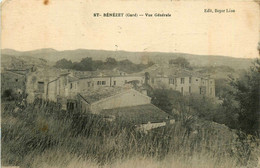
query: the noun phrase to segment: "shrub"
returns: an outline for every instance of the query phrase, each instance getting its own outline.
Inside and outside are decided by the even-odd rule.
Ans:
[[[240,154],[235,157],[234,153],[238,153],[233,149],[238,149],[235,134],[226,127],[206,121],[195,120],[196,122],[190,123],[190,127],[184,127],[185,124],[181,121],[177,122],[173,125],[152,130],[145,133],[136,130],[133,124],[116,120],[112,122],[105,121],[99,116],[87,114],[82,114],[78,112],[68,113],[65,111],[61,111],[55,103],[42,101],[39,100],[33,104],[29,104],[25,109],[19,109],[13,104],[5,105],[2,117],[2,165],[17,165],[28,168],[33,167],[73,167],[72,164],[81,164],[96,167],[102,166],[106,167],[119,167],[124,165],[132,160],[139,160],[140,164],[144,161],[152,159],[156,165],[174,163],[188,167],[192,164],[195,164],[194,159],[200,160],[196,165],[202,165],[205,161],[210,160],[211,162],[205,162],[215,168],[223,166],[234,167],[241,163],[237,160],[247,154],[245,150],[240,150]],[[247,159],[242,162],[247,164],[250,159]],[[250,156],[255,153],[251,150]]]

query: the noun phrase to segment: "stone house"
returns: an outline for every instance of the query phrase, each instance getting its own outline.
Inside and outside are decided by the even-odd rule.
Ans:
[[[86,76],[83,76],[79,77],[79,91],[81,92],[83,91],[96,89],[102,87],[122,87],[127,84],[132,84],[134,83],[140,86],[143,84],[145,79],[144,76],[130,75],[128,75],[124,73],[116,74],[111,74],[113,73],[107,74],[100,73],[98,74],[94,74]]]
[[[125,74],[117,75],[106,76],[102,75],[97,75],[97,72],[91,72],[90,76],[84,77],[75,77],[73,72],[68,72],[65,70],[61,70],[53,68],[48,69],[40,69],[35,72],[29,74],[27,78],[26,85],[26,91],[28,95],[27,99],[29,103],[32,102],[37,98],[41,99],[48,100],[60,103],[61,107],[64,109],[72,109],[76,108],[78,104],[77,101],[77,94],[87,91],[91,91],[97,89],[105,87],[120,87],[124,86],[133,87],[128,83],[136,80],[139,84],[143,83],[144,78],[137,76],[129,76]],[[96,75],[97,76],[92,76],[92,75]]]
[[[215,97],[215,80],[209,76],[207,75],[201,75],[201,74],[182,69],[170,68],[165,67],[167,68],[158,68],[153,71],[149,72],[149,77],[148,84],[154,88],[161,88],[172,89],[180,92],[184,95],[188,95],[197,94],[204,95],[210,97]]]
[[[3,95],[5,91],[10,90],[11,90],[16,94],[21,94],[25,93],[25,92],[26,74],[23,72],[8,70],[7,71],[1,72],[1,95]]]
[[[149,128],[150,129],[163,126],[173,121],[172,117],[165,112],[161,110],[157,107],[151,104],[151,98],[146,95],[139,92],[134,89],[130,88],[114,87],[104,87],[99,89],[84,93],[79,93],[79,105],[82,111],[82,112],[96,114],[103,116],[105,118],[113,120],[118,119],[129,122],[139,125],[145,126],[145,129]]]
[[[93,90],[82,93],[79,93],[80,104],[82,111],[90,112],[95,114],[99,114],[102,110],[109,109],[119,108],[122,107],[135,106],[139,105],[148,104],[151,102],[151,98],[146,95],[139,92],[134,89],[125,87],[104,87],[102,88]]]
[[[30,73],[27,75],[26,86],[26,93],[28,94],[27,99],[28,102],[32,102],[37,98],[41,99],[54,101],[56,102],[59,97],[59,96],[64,97],[69,96],[68,92],[70,93],[68,90],[70,84],[69,77],[68,77],[70,73],[66,73],[66,71],[58,70],[60,69],[50,68],[48,69],[46,68],[42,69],[38,69],[37,71]]]
[[[12,90],[13,92],[14,93],[20,95],[18,94],[23,94],[25,93],[26,87],[27,75],[32,72],[36,71],[36,67],[33,65],[28,65],[30,66],[25,66],[18,68],[9,69],[5,68],[1,68],[1,94],[2,96],[4,92],[8,90]]]

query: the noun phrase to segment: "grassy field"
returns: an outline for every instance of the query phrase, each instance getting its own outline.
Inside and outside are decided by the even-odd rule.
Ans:
[[[134,125],[125,122],[119,121],[112,122],[104,121],[101,117],[93,115],[84,115],[75,111],[70,113],[65,111],[59,110],[55,103],[45,102],[40,101],[29,105],[25,108],[19,108],[13,103],[2,103],[2,165],[7,166],[18,166],[26,168],[66,168],[105,167],[126,168],[130,167],[169,168],[223,168],[246,167],[256,167],[257,163],[257,157],[259,154],[258,145],[253,137],[242,134],[237,134],[233,131],[222,125],[217,124],[204,121],[188,119],[188,118],[177,121],[174,125],[170,125],[163,128],[155,129],[146,133],[140,132],[136,130]]]

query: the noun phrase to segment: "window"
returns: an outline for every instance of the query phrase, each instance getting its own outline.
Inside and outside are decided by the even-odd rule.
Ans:
[[[67,110],[72,111],[76,108],[77,108],[77,104],[73,102],[67,102]]]
[[[91,82],[86,83],[88,84],[88,88],[89,87],[91,86]]]
[[[181,87],[181,92],[183,95],[183,87]]]
[[[181,78],[181,84],[184,84],[185,80],[185,78]]]
[[[70,89],[72,89],[73,88],[73,84],[71,83],[70,85]]]
[[[198,79],[195,80],[198,81]]]
[[[192,78],[190,76],[189,79],[189,83],[191,83]]]
[[[212,88],[210,88],[210,95],[212,95]]]
[[[191,86],[189,86],[189,93],[191,93]]]
[[[16,82],[18,82],[18,79],[15,79]]]
[[[169,80],[169,84],[174,84],[174,79],[170,78]]]
[[[114,85],[116,85],[116,81],[114,81]]]
[[[44,93],[44,82],[38,82],[38,91],[42,93]]]
[[[97,81],[97,85],[106,85],[106,81]]]
[[[101,85],[101,81],[97,81],[97,85]]]

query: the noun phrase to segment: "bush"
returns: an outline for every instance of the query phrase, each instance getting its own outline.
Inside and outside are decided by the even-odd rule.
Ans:
[[[33,104],[29,104],[25,109],[16,108],[15,104],[4,105],[2,116],[2,165],[16,165],[27,168],[34,167],[69,167],[72,163],[84,167],[80,164],[96,167],[102,166],[106,167],[116,166],[120,167],[133,159],[141,158],[154,160],[154,164],[178,163],[182,167],[195,164],[194,159],[200,158],[196,166],[205,164],[205,159],[210,160],[209,164],[213,167],[234,167],[241,163],[237,160],[245,155],[243,149],[238,157],[234,157],[234,149],[237,149],[235,144],[233,143],[236,139],[234,134],[227,128],[222,126],[218,129],[219,125],[215,125],[210,122],[196,120],[196,123],[191,123],[190,127],[184,127],[185,124],[181,122],[165,127],[152,130],[146,133],[135,130],[135,125],[117,120],[113,122],[104,121],[100,116],[78,113],[80,112],[69,113],[59,110],[59,106],[54,103],[39,100]],[[252,149],[250,156],[254,154]],[[139,160],[141,164],[144,161]],[[243,164],[249,160],[248,158]]]

